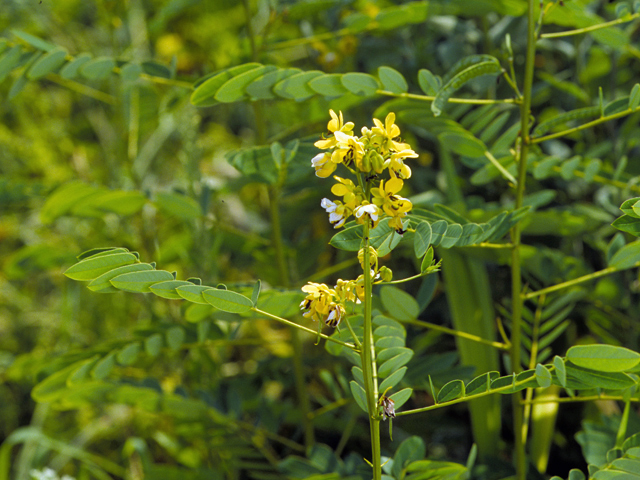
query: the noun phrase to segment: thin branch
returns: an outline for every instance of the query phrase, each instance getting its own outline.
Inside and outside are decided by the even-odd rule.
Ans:
[[[490,104],[516,104],[521,103],[516,99],[476,99],[454,98],[447,99],[449,103],[483,105]],[[428,95],[422,95],[406,93],[396,93],[380,89],[375,92],[379,95],[390,96],[400,98],[406,98],[424,101],[434,101],[436,97]]]
[[[640,13],[634,13],[636,14],[631,14],[625,17],[608,22],[590,26],[578,29],[560,32],[541,34],[539,38],[554,38],[577,35],[590,32],[595,31],[606,28],[616,25],[629,22],[636,19],[636,18],[640,17]]]
[[[620,271],[622,271],[616,267],[608,267],[608,268],[561,283],[536,291],[521,295],[523,300],[527,300],[535,297],[567,288],[576,285],[604,276]],[[636,262],[631,268],[640,266],[640,262]]]
[[[419,326],[427,328],[454,336],[490,346],[505,351],[509,349],[509,345],[500,342],[488,340],[476,335],[452,329],[439,325],[419,320],[401,320],[401,323],[404,323]]]
[[[549,140],[565,136],[571,133],[587,129],[600,124],[638,112],[640,107],[633,110],[630,108],[621,112],[600,118],[576,127],[552,134],[540,137],[533,137],[530,139],[530,143],[535,144]]]
[[[359,351],[355,345],[347,343],[311,329],[298,324],[289,320],[277,316],[261,310],[254,307],[250,309],[259,314],[272,319],[280,322],[287,325],[307,332],[315,336],[319,336],[324,339],[341,345],[351,349],[358,353]]]

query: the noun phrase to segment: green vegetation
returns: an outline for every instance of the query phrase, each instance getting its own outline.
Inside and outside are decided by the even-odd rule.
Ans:
[[[640,478],[638,279],[640,260],[640,170],[634,161],[640,136],[640,89],[634,33],[640,23],[640,1],[436,0],[427,1],[309,0],[44,2],[12,2],[2,10],[0,45],[0,389],[0,479],[363,479],[367,480],[593,478],[599,480]]]

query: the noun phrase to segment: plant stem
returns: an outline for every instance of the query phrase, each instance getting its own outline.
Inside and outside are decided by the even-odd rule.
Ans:
[[[608,268],[561,283],[537,291],[523,294],[521,299],[526,300],[542,295],[580,284],[588,281],[620,271],[617,267],[609,267]],[[632,266],[635,267],[640,266],[640,261]]]
[[[488,340],[476,335],[461,331],[424,321],[418,320],[404,320],[402,323],[410,324],[442,332],[457,337],[462,338],[493,347],[500,350],[509,350],[510,346],[500,342]]]
[[[327,334],[319,333],[317,331],[303,326],[291,321],[275,315],[269,313],[254,307],[249,310],[256,312],[258,314],[295,328],[301,330],[305,331],[317,337],[318,336],[324,339],[338,344],[351,349],[357,353],[361,353],[360,352],[355,345],[348,343],[342,341],[326,335]]]
[[[560,32],[550,33],[540,35],[540,38],[555,38],[576,35],[610,27],[618,24],[625,23],[629,22],[639,17],[640,17],[640,13],[635,13],[612,21],[578,29]]]
[[[613,120],[627,116],[640,110],[640,106],[639,108],[633,109],[629,108],[623,111],[613,114],[601,117],[595,120],[580,125],[576,127],[571,128],[555,133],[539,137],[532,138],[529,142],[534,144],[557,138],[566,136],[572,133],[590,128],[597,125]]]
[[[373,339],[372,316],[372,284],[370,272],[371,268],[369,245],[369,223],[365,222],[363,234],[364,238],[364,256],[363,261],[364,283],[364,329],[361,356],[365,391],[367,399],[367,403],[371,441],[373,473],[373,480],[381,480],[381,472],[380,433],[377,402],[378,393],[375,352]]]
[[[449,103],[483,105],[492,104],[516,104],[520,103],[518,99],[514,99],[510,98],[506,99],[485,99],[449,98],[447,103]],[[435,96],[424,95],[405,93],[396,93],[384,90],[377,90],[375,93],[379,95],[390,96],[398,98],[406,98],[425,101],[431,101],[435,100]]]
[[[535,0],[528,0],[527,25],[527,44],[523,90],[523,98],[520,107],[521,126],[520,137],[520,146],[518,158],[518,178],[516,190],[515,210],[522,207],[526,182],[527,160],[530,143],[530,115],[536,43],[535,38],[535,19],[534,12]],[[521,272],[521,229],[520,224],[516,224],[511,231],[512,243],[514,247],[511,252],[512,314],[511,345],[510,359],[513,372],[517,373],[521,371],[521,329],[523,302],[521,294],[522,287]],[[524,431],[524,414],[521,402],[521,393],[513,393],[512,398],[514,442],[514,462],[516,470],[516,479],[521,480],[526,480],[527,464]]]
[[[297,329],[291,330],[291,342],[294,350],[293,361],[294,376],[296,392],[301,412],[306,448],[309,449],[314,445],[315,441],[314,429],[312,419],[310,416],[311,409],[306,386],[303,357],[303,346]],[[290,287],[290,280],[284,245],[282,239],[282,231],[280,217],[279,201],[281,193],[280,186],[284,181],[284,173],[286,172],[281,171],[280,182],[269,189],[270,207],[270,214],[272,226],[272,238],[279,274],[281,284],[286,287]]]

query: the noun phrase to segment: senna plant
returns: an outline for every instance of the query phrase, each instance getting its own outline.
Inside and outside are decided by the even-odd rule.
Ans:
[[[44,368],[31,396],[40,403],[72,408],[85,401],[123,403],[210,428],[224,454],[211,462],[228,470],[234,450],[222,448],[240,437],[244,463],[256,451],[283,475],[301,479],[325,474],[332,478],[468,478],[479,471],[473,467],[499,453],[502,394],[511,399],[512,461],[517,479],[545,472],[559,404],[600,400],[618,401],[624,409],[604,456],[588,458],[591,479],[635,478],[640,470],[637,435],[631,435],[632,403],[638,401],[639,348],[594,325],[589,345],[579,345],[571,315],[589,296],[581,287],[639,266],[640,245],[611,230],[610,225],[633,237],[640,234],[637,184],[622,159],[605,158],[607,147],[567,153],[566,143],[618,119],[628,119],[625,130],[632,133],[640,104],[640,85],[593,96],[574,84],[537,67],[536,58],[545,49],[567,50],[564,37],[589,36],[621,55],[638,56],[623,25],[638,25],[638,3],[618,2],[604,11],[618,18],[609,22],[587,9],[586,2],[515,0],[498,2],[414,2],[383,8],[374,15],[351,13],[339,35],[390,30],[447,15],[494,16],[522,21],[521,27],[499,36],[496,49],[461,58],[436,75],[436,67],[419,69],[414,83],[392,66],[378,65],[371,72],[332,73],[273,64],[260,48],[275,50],[311,45],[320,38],[301,38],[273,45],[263,44],[248,20],[252,61],[217,71],[194,82],[174,80],[175,66],[77,54],[20,31],[1,43],[0,78],[13,77],[9,98],[15,98],[31,82],[46,79],[111,105],[116,99],[100,90],[83,88],[83,81],[99,81],[116,75],[122,83],[145,82],[185,89],[184,101],[201,108],[241,102],[253,105],[258,146],[233,151],[227,158],[241,173],[267,185],[279,284],[291,288],[278,203],[289,180],[311,164],[316,180],[334,178],[333,197],[313,200],[328,214],[328,223],[339,230],[328,243],[351,254],[362,273],[331,286],[313,281],[301,286],[302,296],[254,285],[212,284],[195,277],[183,280],[123,247],[92,249],[64,272],[96,293],[144,293],[190,304],[187,314],[190,325],[164,325],[79,353],[70,354]],[[364,460],[355,456],[340,458],[347,434],[334,451],[316,442],[301,365],[303,340],[292,337],[297,392],[305,438],[304,447],[275,432],[252,427],[208,401],[128,381],[108,381],[113,370],[192,345],[235,340],[207,315],[233,321],[268,319],[325,344],[328,354],[351,361],[351,381],[334,389],[350,395],[368,425],[369,448]],[[47,225],[62,216],[135,215],[151,204],[163,213],[191,221],[202,217],[204,207],[191,196],[166,192],[148,196],[141,190],[115,190],[72,181],[50,195],[40,214]],[[465,464],[426,459],[425,441],[418,435],[409,436],[411,419],[459,404],[469,404],[475,444]],[[314,148],[296,137],[281,145],[287,135],[268,139],[263,103],[277,101],[315,105],[328,99],[345,106],[329,109],[330,120],[321,139],[314,137]],[[445,382],[425,370],[408,339],[407,330],[426,330],[455,337],[462,362],[475,367],[473,373],[449,372]],[[590,223],[576,220],[578,208],[556,212],[550,206],[556,192],[543,188],[547,180],[562,194],[565,183],[576,180],[608,189],[599,195],[615,199],[624,215],[612,222],[611,209],[585,214]],[[121,466],[64,445],[34,429],[11,436],[0,450],[0,475],[6,475],[12,445],[33,441],[84,463],[96,478],[128,475]],[[567,255],[537,246],[534,235],[569,235],[598,229],[593,245],[607,265],[594,271]],[[406,136],[436,145],[443,184],[441,202],[420,202],[420,192],[410,184],[426,166],[416,163],[422,148],[400,136],[400,124]],[[438,270],[443,270],[453,329],[431,318],[430,302]],[[372,124],[359,130],[344,117],[350,102],[362,109],[382,99]],[[151,174],[149,154],[136,155],[136,141],[131,141],[132,177],[140,180]],[[544,83],[574,99],[559,109],[543,109]],[[141,443],[133,441],[126,448],[151,478],[158,473]],[[398,280],[386,262],[413,256],[417,273]],[[494,276],[487,263],[508,272],[507,296],[496,301]],[[463,194],[462,181],[506,199],[498,203]],[[323,2],[302,2],[285,12],[292,18],[302,18]],[[279,463],[265,443],[274,442],[295,453]],[[423,282],[417,299],[395,285]],[[254,477],[269,478],[260,465],[252,464]],[[181,451],[175,455],[186,465],[194,452]],[[136,140],[137,123],[132,121],[129,136]],[[557,341],[565,337],[569,348],[558,349]],[[459,161],[469,175],[458,177]],[[339,399],[327,409],[345,406]]]

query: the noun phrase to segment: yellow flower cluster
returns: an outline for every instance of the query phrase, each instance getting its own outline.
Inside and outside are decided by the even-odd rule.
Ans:
[[[370,129],[363,127],[359,137],[354,135],[352,122],[344,122],[342,112],[336,113],[330,109],[331,119],[328,124],[329,136],[316,142],[315,146],[326,151],[315,156],[311,162],[317,176],[323,178],[330,177],[341,164],[356,177],[357,182],[334,175],[336,182],[330,191],[341,199],[332,200],[323,197],[321,205],[329,214],[329,220],[336,228],[343,227],[348,218],[354,216],[357,223],[367,222],[370,227],[375,228],[382,217],[388,217],[390,227],[400,234],[404,233],[402,219],[412,208],[411,201],[398,195],[403,186],[403,180],[411,177],[411,169],[404,163],[404,159],[418,157],[409,145],[399,141],[400,130],[395,123],[395,114],[389,112],[384,124],[377,119],[373,119],[375,126]],[[345,302],[360,303],[364,298],[364,273],[355,280],[339,280],[333,289],[326,285],[311,282],[301,288],[307,295],[300,305],[304,316],[334,327],[338,326],[346,314]],[[389,282],[392,278],[392,271],[385,266],[379,267],[377,250],[369,245],[370,270],[369,274],[373,282]],[[357,255],[364,270],[364,251],[362,248]],[[379,179],[386,169],[389,173],[389,180]]]
[[[373,119],[375,126],[370,129],[363,126],[360,137],[354,135],[352,122],[344,123],[342,112],[337,113],[330,109],[331,119],[328,124],[329,136],[316,142],[315,146],[326,151],[315,156],[311,161],[317,177],[328,178],[341,163],[358,178],[358,186],[351,180],[335,176],[337,183],[332,188],[332,193],[343,200],[322,199],[321,205],[329,214],[329,219],[335,228],[342,227],[353,214],[357,223],[368,222],[374,228],[384,214],[389,218],[389,225],[400,234],[404,233],[402,219],[411,209],[412,205],[409,200],[398,195],[403,186],[403,180],[411,177],[411,169],[404,163],[404,159],[418,157],[408,144],[397,141],[401,131],[395,123],[395,113],[388,113],[384,125],[379,119]],[[369,188],[385,170],[389,170],[390,180],[380,180],[378,187]]]
[[[339,279],[336,286],[332,289],[325,284],[321,284],[310,282],[301,289],[308,295],[301,303],[300,308],[304,311],[303,316],[326,324],[333,327],[337,327],[346,314],[345,302],[361,303],[364,298],[364,273],[355,280],[345,280]],[[373,282],[386,281],[392,281],[392,272],[387,266],[378,267],[378,253],[373,247],[369,247],[371,263],[370,274]],[[364,255],[364,248],[358,252],[358,258],[362,266]]]
[[[347,301],[360,302],[356,295],[356,282],[352,281],[345,281],[340,279],[334,289],[330,289],[327,285],[310,282],[301,289],[308,295],[301,303],[300,308],[305,311],[302,316],[321,322],[322,320],[328,325],[334,327],[338,326],[346,314],[346,310],[344,305]]]

